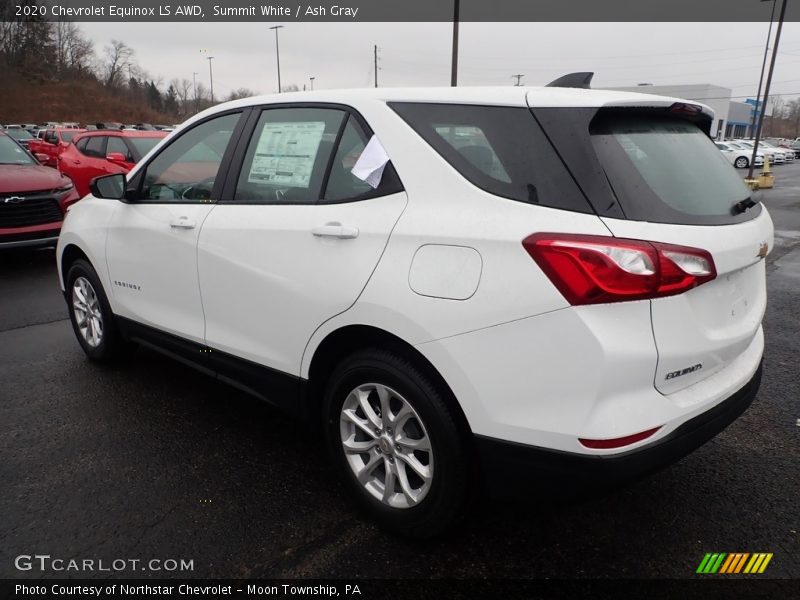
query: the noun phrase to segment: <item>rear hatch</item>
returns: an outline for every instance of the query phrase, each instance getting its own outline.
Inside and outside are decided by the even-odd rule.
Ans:
[[[653,385],[662,393],[670,394],[706,378],[728,366],[748,348],[758,333],[766,305],[765,254],[772,245],[772,223],[765,208],[752,201],[749,189],[707,136],[709,117],[700,107],[670,105],[655,107],[633,107],[602,109],[531,109],[613,236],[687,246],[708,251],[713,259],[717,277],[681,294],[650,300],[653,333],[659,357]]]

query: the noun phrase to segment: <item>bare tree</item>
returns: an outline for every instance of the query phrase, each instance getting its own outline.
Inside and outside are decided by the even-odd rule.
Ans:
[[[62,78],[69,75],[88,73],[94,54],[93,43],[82,35],[81,31],[75,23],[70,21],[58,21],[53,24],[53,34],[55,41],[56,67],[58,75]]]
[[[128,80],[129,75],[126,71],[133,66],[133,60],[134,50],[119,40],[112,40],[110,45],[107,45],[104,49],[104,54],[100,68],[100,74],[105,87],[115,89],[121,87],[123,82]]]
[[[257,93],[247,88],[239,88],[232,91],[227,98],[228,101],[246,98],[251,97],[257,95]]]
[[[179,107],[179,117],[184,118],[194,111],[194,93],[192,81],[185,78],[179,80],[175,77],[170,83],[176,91]]]

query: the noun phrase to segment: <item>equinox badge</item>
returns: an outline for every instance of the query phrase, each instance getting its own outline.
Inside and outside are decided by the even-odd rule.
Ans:
[[[702,364],[698,363],[690,367],[684,368],[684,369],[668,373],[664,379],[667,380],[679,377],[696,371],[702,369]]]

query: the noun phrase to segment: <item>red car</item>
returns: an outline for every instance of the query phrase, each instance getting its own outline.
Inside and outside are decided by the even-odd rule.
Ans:
[[[54,245],[57,240],[67,208],[80,199],[72,182],[53,168],[42,166],[16,141],[0,131],[0,249],[25,246]]]
[[[47,129],[41,137],[30,140],[28,147],[31,152],[35,155],[44,154],[48,156],[47,160],[43,162],[46,166],[57,167],[58,156],[67,148],[75,136],[85,131],[82,129]]]
[[[59,157],[58,169],[73,181],[81,198],[88,194],[90,181],[98,176],[119,173],[127,173],[137,161],[158,143],[168,133],[157,131],[126,131],[98,130],[77,135]]]

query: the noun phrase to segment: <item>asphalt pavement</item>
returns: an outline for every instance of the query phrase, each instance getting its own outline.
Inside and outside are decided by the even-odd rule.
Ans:
[[[392,538],[357,512],[334,476],[317,441],[305,427],[241,393],[153,352],[141,350],[125,365],[104,369],[87,361],[74,338],[57,282],[53,250],[0,253],[0,578],[92,577],[92,572],[19,571],[14,562],[19,555],[47,554],[54,558],[193,560],[192,572],[122,570],[118,575],[141,577],[498,578],[691,578],[706,552],[769,552],[775,555],[762,578],[800,578],[800,368],[800,163],[775,167],[777,188],[762,193],[776,226],[776,246],[768,258],[769,303],[765,323],[767,345],[761,391],[752,407],[723,433],[680,462],[644,480],[598,497],[553,505],[536,501],[551,496],[547,488],[528,503],[504,504],[487,501],[448,539],[421,543]]]

